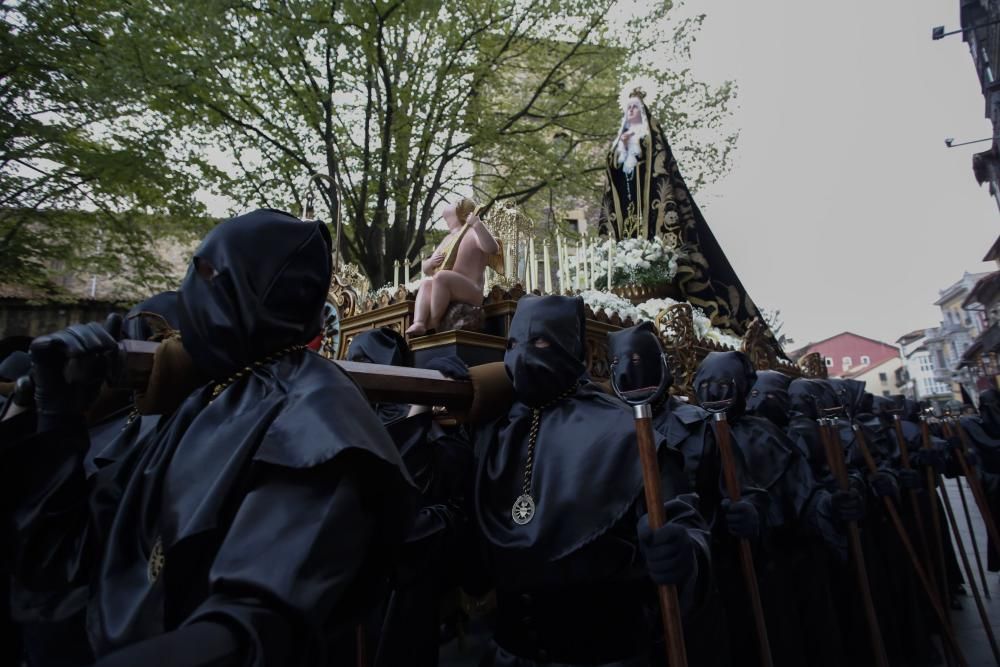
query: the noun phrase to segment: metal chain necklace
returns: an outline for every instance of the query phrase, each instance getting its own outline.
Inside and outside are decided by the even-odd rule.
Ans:
[[[225,389],[238,380],[264,365],[270,363],[291,352],[306,349],[306,345],[299,344],[289,346],[243,368],[235,373],[223,382],[216,384],[212,391],[210,402],[219,396]]]
[[[533,408],[529,432],[528,447],[522,486],[522,493],[515,501],[511,510],[511,516],[516,525],[526,525],[533,519],[535,512],[535,501],[531,493],[531,485],[534,460],[534,452],[540,428],[540,421],[542,412],[563,399],[576,392],[576,384],[548,403],[538,408]]]

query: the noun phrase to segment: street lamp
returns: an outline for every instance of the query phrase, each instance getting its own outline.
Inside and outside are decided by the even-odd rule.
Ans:
[[[939,40],[947,36],[962,33],[1000,23],[1000,18],[992,21],[987,22],[974,26],[957,30],[945,32],[945,26],[937,26],[932,29],[932,40]]]
[[[945,146],[949,148],[990,141],[993,141],[993,137],[984,138],[982,139],[962,142],[958,143],[954,143],[955,139],[950,137],[944,139]]]

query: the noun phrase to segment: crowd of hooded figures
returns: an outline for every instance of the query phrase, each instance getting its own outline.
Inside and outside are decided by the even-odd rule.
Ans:
[[[324,225],[261,209],[219,224],[203,240],[178,291],[156,295],[106,322],[78,324],[33,340],[28,351],[0,359],[4,540],[4,664],[133,666],[174,665],[438,665],[441,647],[461,643],[463,664],[528,667],[534,665],[663,665],[666,653],[658,586],[676,593],[688,665],[964,665],[946,615],[976,583],[959,569],[938,485],[943,476],[965,478],[996,508],[1000,493],[1000,395],[991,389],[980,396],[979,415],[934,420],[909,400],[874,397],[856,380],[793,379],[775,371],[757,371],[741,352],[712,352],[700,363],[689,400],[666,393],[649,405],[664,520],[649,521],[633,411],[606,385],[587,376],[584,303],[574,296],[525,296],[517,302],[502,363],[470,368],[453,356],[430,365],[452,379],[507,386],[460,422],[406,403],[370,403],[348,373],[307,346],[317,337],[331,276],[331,240]],[[611,333],[609,362],[617,389],[670,384],[656,331],[648,324]],[[122,340],[159,342],[148,384],[142,391],[116,389],[109,381]],[[412,363],[405,339],[391,329],[373,329],[352,339],[348,360],[396,366]],[[996,543],[990,542],[987,568],[1000,569]]]

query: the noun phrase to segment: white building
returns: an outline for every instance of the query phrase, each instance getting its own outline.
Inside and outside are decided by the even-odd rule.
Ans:
[[[938,328],[932,328],[913,331],[899,338],[896,342],[900,349],[902,364],[895,373],[897,390],[912,399],[936,402],[944,402],[952,398],[952,391],[950,385],[939,380],[942,373],[936,362],[936,356],[927,344],[927,340],[933,340],[938,337]]]

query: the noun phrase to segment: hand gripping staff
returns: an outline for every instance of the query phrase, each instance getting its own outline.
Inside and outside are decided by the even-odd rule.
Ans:
[[[726,488],[731,502],[735,503],[741,499],[741,490],[737,475],[732,449],[731,438],[726,412],[732,402],[732,398],[718,401],[703,401],[700,405],[713,416],[716,439],[720,454]],[[760,657],[761,667],[772,667],[773,663],[767,630],[763,612],[751,546],[747,538],[740,538],[739,545],[741,566],[748,591],[754,616]]]
[[[956,640],[947,614],[940,600],[934,593],[934,588],[919,560],[915,550],[904,528],[893,499],[887,495],[882,498],[887,513],[893,525],[917,575],[929,598],[941,625],[943,635],[959,664],[963,666],[968,665]],[[870,474],[874,475],[878,472],[878,468],[867,444],[863,431],[858,423],[852,421],[852,426],[857,444]],[[933,507],[933,497],[931,497]]]
[[[888,660],[876,614],[857,522],[850,519],[847,523],[849,546],[859,589],[861,593],[863,605],[875,662],[880,667],[888,667]],[[850,483],[844,461],[843,450],[838,442],[839,436],[836,429],[836,419],[824,417],[818,420],[822,440],[829,469],[840,490],[847,493],[850,489]],[[840,408],[826,410],[835,414]]]
[[[665,524],[663,495],[675,496],[673,489],[662,490],[651,418],[652,412],[651,406],[664,396],[670,378],[665,354],[661,354],[663,369],[659,385],[654,388],[620,388],[616,382],[614,370],[618,362],[616,358],[611,364],[611,385],[618,397],[633,408],[639,453],[643,477],[645,498],[650,528],[656,530]],[[681,615],[676,587],[672,585],[659,585],[658,589],[666,646],[667,659],[670,667],[688,667]]]

